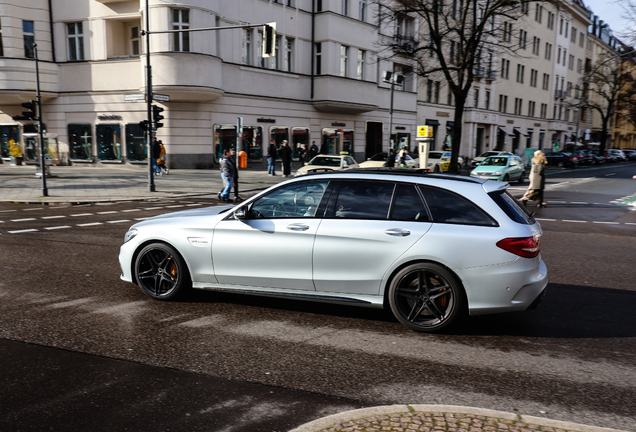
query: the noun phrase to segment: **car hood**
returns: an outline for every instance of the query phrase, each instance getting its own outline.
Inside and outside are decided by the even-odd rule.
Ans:
[[[508,168],[507,166],[486,166],[480,165],[474,168],[474,170],[478,172],[490,173],[493,172],[502,171]]]
[[[146,225],[152,225],[158,222],[164,222],[168,220],[171,222],[176,219],[180,219],[201,218],[206,219],[226,212],[234,207],[233,205],[226,205],[222,206],[218,206],[192,209],[169,213],[164,214],[153,217],[137,223],[132,227],[140,227]]]

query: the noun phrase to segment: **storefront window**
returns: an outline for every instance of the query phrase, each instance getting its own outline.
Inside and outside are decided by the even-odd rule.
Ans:
[[[39,134],[25,133],[24,138],[25,149],[24,156],[25,161],[34,162],[39,162],[39,157],[40,153],[39,148]],[[53,137],[44,137],[44,148],[45,160],[48,161],[59,159],[57,138]]]
[[[355,158],[353,149],[354,137],[354,130],[326,128],[322,130],[322,141],[320,150],[321,154],[348,154]]]
[[[105,124],[103,125],[97,125],[96,128],[98,160],[103,161],[122,161],[121,130],[120,124]]]
[[[147,149],[146,140],[144,135],[144,131],[140,128],[138,124],[126,124],[125,128],[126,140],[126,155],[128,161],[132,162],[147,161]]]
[[[236,135],[237,125],[215,125],[214,129],[215,141],[215,145],[214,152],[216,160],[219,161],[223,155],[223,151],[232,148],[236,148]]]
[[[93,157],[92,138],[91,124],[69,124],[68,127],[69,151],[71,160],[92,161]]]
[[[396,144],[395,149],[399,150],[405,147],[409,152],[411,151],[410,144],[410,133],[394,132],[391,136],[391,142]]]
[[[292,158],[298,160],[300,157],[300,150],[303,145],[305,146],[305,150],[308,151],[309,147],[309,128],[302,128],[296,127],[292,129],[292,152],[293,150]]]
[[[16,145],[20,147],[20,138],[19,129],[17,125],[13,126],[0,126],[1,143],[0,144],[0,153],[1,157],[7,158],[11,156],[11,148],[13,147],[15,152],[17,153]]]
[[[282,145],[282,141],[286,139],[289,143],[289,132],[288,128],[284,127],[271,127],[270,130],[270,139],[274,140],[277,146],[278,146]]]
[[[258,160],[262,159],[263,147],[262,131],[262,127],[258,126],[243,126],[243,142],[245,151],[248,153],[248,159],[253,160]]]

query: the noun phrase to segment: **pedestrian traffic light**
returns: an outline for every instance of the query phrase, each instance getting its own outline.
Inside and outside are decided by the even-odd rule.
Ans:
[[[148,124],[149,124],[148,120],[144,120],[140,122],[139,121],[139,126],[142,131],[144,131],[144,132],[149,130]]]
[[[263,28],[262,53],[262,57],[270,57],[276,55],[275,51],[276,33],[276,23],[272,22],[264,25]]]
[[[160,113],[164,111],[164,110],[165,109],[155,105],[152,105],[152,109],[153,123],[154,129],[157,129],[163,126],[163,125],[164,124],[159,122],[165,117]]]
[[[37,118],[36,109],[36,101],[31,100],[28,102],[23,103],[20,105],[28,110],[22,112],[23,116],[27,117],[28,119],[33,120]]]

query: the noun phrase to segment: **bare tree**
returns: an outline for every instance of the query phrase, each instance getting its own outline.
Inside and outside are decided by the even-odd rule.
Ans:
[[[442,77],[454,98],[454,119],[451,149],[452,155],[449,171],[457,174],[459,150],[461,145],[463,117],[468,96],[476,76],[496,77],[496,68],[489,54],[514,53],[527,43],[523,34],[518,31],[516,22],[529,13],[529,4],[537,0],[374,0],[379,7],[381,34],[389,34],[379,43],[390,57],[400,56],[412,59],[419,77]],[[415,37],[401,33],[402,23],[409,18],[419,21],[419,28]],[[394,29],[394,35],[390,35],[390,29]]]
[[[630,112],[636,111],[634,97],[634,76],[636,72],[632,59],[634,55],[633,49],[622,46],[621,53],[599,58],[592,68],[583,77],[583,90],[579,107],[588,109],[599,114],[601,121],[601,132],[599,142],[599,152],[604,153],[614,118],[630,120]]]

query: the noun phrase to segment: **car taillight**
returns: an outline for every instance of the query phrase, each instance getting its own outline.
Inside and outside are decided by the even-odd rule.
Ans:
[[[531,237],[511,238],[506,238],[499,241],[496,245],[504,250],[519,256],[529,258],[533,258],[539,255],[540,251],[540,237],[530,236]]]

